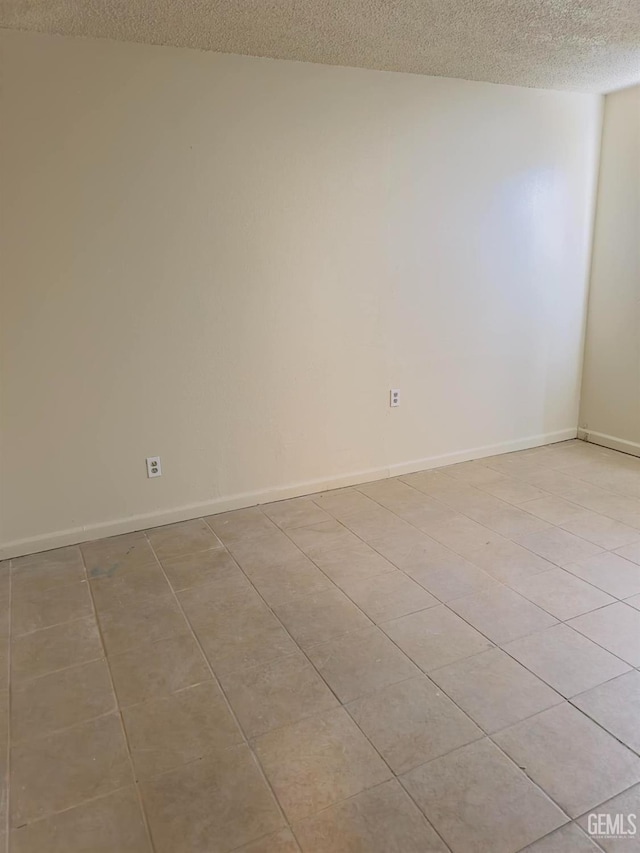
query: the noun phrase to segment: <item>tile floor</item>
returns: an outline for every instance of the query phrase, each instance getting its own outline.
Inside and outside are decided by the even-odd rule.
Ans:
[[[211,853],[238,850],[260,853],[494,853],[640,850],[640,839],[589,838],[588,813],[640,813],[640,459],[573,441],[27,556],[0,564],[1,672],[2,837],[11,853]]]

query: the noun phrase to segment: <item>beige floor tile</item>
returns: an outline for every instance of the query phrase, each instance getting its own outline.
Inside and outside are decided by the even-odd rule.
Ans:
[[[0,802],[1,806],[0,813],[0,837],[5,835],[8,825],[8,812],[9,770],[9,721],[10,717],[9,708],[10,699],[8,690],[0,691]]]
[[[155,556],[147,538],[143,531],[131,533],[80,544],[80,547],[86,567],[88,576],[92,578],[108,576],[119,569],[156,563]]]
[[[391,572],[377,577],[343,584],[342,589],[374,622],[378,623],[389,620],[437,605],[440,602],[422,587],[402,572]]]
[[[292,541],[306,554],[315,559],[315,555],[332,550],[360,541],[337,520],[333,520],[297,528],[291,529],[286,533]]]
[[[366,542],[386,536],[398,535],[411,530],[410,525],[395,514],[377,505],[372,503],[372,507],[361,512],[338,517],[349,530]]]
[[[265,666],[247,669],[221,677],[222,685],[231,705],[248,737],[254,737],[312,715],[338,706],[338,701],[305,657],[299,652]]]
[[[91,589],[96,608],[99,613],[106,610],[124,607],[129,608],[135,605],[144,603],[146,599],[167,597],[171,595],[171,589],[158,562],[138,566],[134,565],[116,569],[108,575],[104,575],[90,579]]]
[[[493,644],[445,606],[438,606],[385,623],[382,627],[385,632],[418,666],[426,672],[491,648]]]
[[[565,624],[560,624],[516,640],[504,647],[505,651],[542,679],[561,694],[569,698],[611,679],[629,670],[628,664],[603,649]]]
[[[524,468],[517,473],[517,478],[537,487],[544,491],[561,498],[569,496],[581,485],[580,481],[558,471],[547,469],[540,466]],[[557,523],[554,519],[550,518],[547,520]],[[571,502],[571,498],[567,497],[567,501]]]
[[[494,469],[488,467],[481,461],[470,461],[450,465],[437,469],[439,473],[470,484],[477,485],[497,482],[501,482],[506,478]]]
[[[336,589],[294,599],[273,609],[298,644],[304,649],[335,637],[371,626],[371,622],[343,593]]]
[[[464,558],[453,555],[452,560],[436,561],[421,566],[405,569],[406,573],[441,601],[446,603],[456,598],[475,593],[493,586],[495,580],[488,574]]]
[[[568,565],[567,570],[602,590],[618,598],[625,598],[640,593],[640,566],[614,553],[606,552],[577,563]]]
[[[250,606],[267,609],[260,596],[251,584],[247,587],[243,587],[233,595],[220,595],[220,591],[215,584],[207,583],[196,587],[192,587],[179,591],[176,595],[190,623],[198,628],[211,627],[222,612],[228,611],[232,612]]]
[[[598,805],[592,812],[595,816],[590,818],[590,814],[586,814],[580,817],[577,822],[585,832],[591,835],[606,853],[637,853],[639,846],[638,814],[640,807],[640,785],[636,785],[606,802]],[[599,831],[598,822],[599,815],[603,815],[604,829],[606,834],[606,819],[608,815],[612,823],[617,819],[622,830],[627,832],[626,836],[610,838]],[[633,835],[629,835],[633,828],[629,820],[631,813],[637,817],[634,822],[636,831]],[[591,834],[592,829],[596,832]]]
[[[514,853],[566,822],[568,818],[492,743],[486,739],[471,744],[412,770],[403,777],[403,784],[454,853]]]
[[[570,621],[571,627],[620,658],[633,666],[640,666],[640,612],[623,603],[618,602],[611,605],[578,617]]]
[[[448,472],[450,468],[440,468],[402,476],[400,481],[409,485],[416,490],[423,493],[444,503],[454,502],[470,495],[480,494],[474,484],[460,477],[453,477]],[[493,476],[497,479],[502,478],[494,472]],[[485,472],[491,474],[490,470]]]
[[[596,853],[599,849],[575,823],[569,823],[544,838],[525,848],[521,853]]]
[[[10,596],[7,594],[0,597],[0,639],[6,639],[9,637],[11,624],[10,623],[11,601]]]
[[[176,555],[181,555],[223,547],[220,541],[203,519],[196,519],[151,529],[145,532],[154,551],[159,560]]]
[[[246,509],[241,509],[209,516],[204,519],[207,524],[220,539],[226,543],[238,540],[246,540],[262,536],[266,533],[277,532],[277,527],[262,511],[259,507],[251,507]]]
[[[522,505],[522,509],[547,521],[555,525],[560,525],[574,517],[584,514],[584,508],[558,497],[545,496],[538,499],[527,502]]]
[[[17,827],[130,784],[133,780],[130,762],[126,747],[119,715],[113,714],[56,733],[22,742],[12,747],[11,764],[11,818],[13,827]]]
[[[416,491],[413,487],[407,485],[401,477],[390,477],[384,479],[371,481],[363,484],[357,485],[355,489],[375,501],[384,505],[386,505],[385,501],[394,500],[403,504],[410,503],[421,497],[421,493]],[[393,509],[393,506],[388,507]]]
[[[592,511],[606,516],[634,528],[640,527],[640,501],[623,495],[618,495],[582,482],[579,486],[566,493],[567,499]]]
[[[284,822],[271,793],[254,762],[247,747],[243,745],[212,754],[143,783],[141,787],[156,853],[211,853],[216,850],[224,853],[280,829]]]
[[[481,737],[483,733],[442,691],[423,675],[386,687],[375,693],[364,696],[348,705],[348,711],[395,773],[401,774],[421,764]]]
[[[409,533],[405,532],[373,539],[372,544],[376,551],[389,561],[396,567],[406,570],[413,566],[422,565],[429,561],[442,560],[446,558],[460,557],[448,548],[426,534],[416,529],[412,529]]]
[[[127,708],[122,714],[138,779],[147,779],[225,748],[240,744],[243,740],[242,734],[231,714],[219,687],[211,680],[166,696]]]
[[[391,642],[379,629],[373,627],[347,634],[325,643],[310,647],[307,651],[310,659],[338,697],[344,703],[392,683],[417,675],[419,671],[400,649]]]
[[[402,510],[399,514],[402,518],[417,528],[425,534],[436,525],[444,525],[447,521],[454,522],[460,517],[460,513],[452,507],[436,499],[424,495],[423,498],[431,503],[424,506],[416,506],[409,509]]]
[[[217,586],[221,596],[233,595],[249,586],[249,582],[229,553],[225,550],[217,549],[164,559],[162,563],[163,568],[170,583],[175,591],[180,591],[196,586],[207,584],[213,584]]]
[[[432,490],[437,491],[438,485],[444,479],[448,479],[448,475],[442,472],[444,468],[421,471],[406,475],[401,475],[398,479],[403,483],[426,494],[430,494]]]
[[[511,506],[469,484],[454,481],[451,477],[443,477],[435,487],[431,489],[430,495],[444,505],[477,521],[475,517],[476,513],[480,515]]]
[[[448,606],[456,613],[495,643],[503,644],[516,638],[553,625],[556,619],[507,587],[497,586],[476,594],[451,601]]]
[[[151,848],[141,813],[139,801],[134,787],[130,786],[71,809],[14,830],[11,836],[11,851],[15,853],[90,853],[151,853]]]
[[[531,551],[561,567],[565,567],[572,563],[578,562],[601,552],[601,548],[596,545],[578,537],[568,531],[557,528],[552,528],[540,532],[518,537],[518,542]]]
[[[520,506],[522,509],[529,510],[526,504],[535,500],[539,500],[546,497],[544,492],[524,482],[508,478],[504,479],[478,484],[478,488],[508,503]],[[533,513],[539,517],[538,513]]]
[[[261,839],[244,846],[238,849],[238,853],[299,853],[300,849],[290,830],[286,829],[277,833],[268,835]]]
[[[286,529],[309,526],[331,520],[331,516],[309,498],[304,497],[268,504],[262,508],[265,515],[281,528]]]
[[[605,549],[614,549],[640,541],[640,531],[600,514],[587,512],[582,515],[569,519],[562,524],[562,528]]]
[[[633,670],[573,698],[572,703],[618,739],[640,754],[640,672]]]
[[[632,784],[638,728],[640,640],[640,460],[580,442],[573,441],[324,493],[82,544],[0,563],[0,804],[6,801],[7,736],[12,694],[13,806],[30,812],[12,832],[12,851],[150,853],[122,728],[106,731],[115,715],[113,684],[129,724],[157,853],[328,853],[402,850],[443,853],[446,846],[393,778],[393,773],[340,703],[345,701],[395,770],[417,778],[455,853],[512,853],[523,848],[558,853],[597,849],[575,822],[561,826],[564,816],[527,776],[539,760],[555,785],[594,799]],[[287,827],[256,758],[241,744],[244,731],[263,752],[262,762],[284,793],[296,838]],[[514,763],[482,737],[482,728],[497,740],[506,733],[534,755]],[[593,807],[613,813],[640,809],[640,785]],[[627,839],[599,839],[606,853],[632,853]],[[568,706],[584,723],[553,722],[551,713]],[[106,662],[88,590],[93,593],[109,658]],[[7,690],[10,625],[13,682]],[[303,655],[287,629],[303,644],[311,662]],[[0,808],[0,846],[6,817]],[[286,629],[271,608],[286,615]],[[223,697],[210,666],[222,680]]]
[[[258,738],[254,744],[261,763],[289,820],[298,821],[335,803],[387,780],[392,774],[345,711],[339,708],[273,731]]]
[[[333,583],[303,553],[299,553],[275,566],[255,571],[247,568],[247,573],[258,591],[270,606],[276,606],[287,602],[294,598],[324,591],[333,588]]]
[[[295,830],[304,853],[381,853],[396,851],[400,853],[447,853],[447,849],[436,833],[397,782],[390,781],[329,808],[322,812],[297,824]]]
[[[339,585],[376,576],[395,571],[395,566],[371,547],[356,538],[343,547],[309,553],[317,566],[330,578]]]
[[[216,594],[210,599],[207,587],[202,585],[180,593],[181,603],[211,665],[218,676],[245,668],[269,663],[296,651],[297,647],[277,619],[255,592],[244,593],[229,600],[219,600]]]
[[[12,597],[12,618],[11,629],[14,636],[48,627],[84,617],[92,616],[93,610],[87,580],[61,585],[46,589],[25,587],[19,588]]]
[[[549,571],[518,580],[511,583],[513,589],[561,621],[566,620],[614,602],[612,597],[563,569],[556,568]]]
[[[0,690],[7,690],[9,683],[9,657],[10,641],[6,638],[2,637],[0,640]]]
[[[276,568],[289,561],[293,561],[301,556],[300,550],[278,527],[272,532],[252,538],[235,540],[229,544],[229,548],[234,558],[247,574],[265,572]]]
[[[429,673],[431,679],[443,689],[448,696],[488,733],[495,732],[563,701],[561,696],[501,650],[493,649]]]
[[[554,707],[493,736],[495,740],[518,765],[526,767],[527,774],[539,785],[572,817],[577,817],[640,780],[640,759],[575,708],[566,703]]]
[[[512,538],[551,528],[549,523],[534,515],[529,514],[524,509],[505,504],[502,508],[488,511],[469,512],[469,515],[489,529],[507,538]]]
[[[44,735],[114,711],[116,703],[107,665],[104,660],[97,660],[27,681],[20,686],[14,687],[11,698],[11,733],[13,742]]]
[[[412,524],[416,524],[419,519],[450,514],[450,509],[440,501],[416,489],[397,479],[372,482],[364,486],[359,486],[358,490],[374,500],[379,504],[395,513]]]
[[[152,643],[143,643],[125,653],[113,656],[108,660],[120,706],[124,707],[160,697],[184,688],[211,679],[211,674],[206,662],[192,635],[189,633],[172,637]]]
[[[143,642],[152,642],[185,633],[189,629],[172,593],[161,596],[155,596],[144,599],[140,602],[134,602],[99,611],[98,616],[105,648],[109,656],[125,652]]]
[[[503,537],[480,524],[460,514],[455,520],[443,523],[437,522],[424,528],[426,533],[434,539],[459,554],[469,559],[470,555],[490,543],[497,543],[505,541]]]
[[[100,658],[103,652],[97,627],[93,616],[51,627],[15,638],[12,643],[11,674],[15,684],[29,678],[44,675],[53,671]]]
[[[66,548],[58,549],[13,559],[11,563],[11,579],[13,591],[28,587],[34,590],[38,588],[44,590],[60,584],[67,584],[83,580],[86,576],[81,553],[77,545]]]
[[[491,542],[480,548],[469,552],[468,559],[498,581],[509,584],[513,581],[549,570],[556,566],[514,542],[504,541],[497,543]]]
[[[616,549],[616,553],[628,560],[640,565],[640,542],[636,542],[636,543]]]
[[[11,560],[5,560],[0,562],[0,596],[3,598],[8,597],[9,593],[11,572]]]

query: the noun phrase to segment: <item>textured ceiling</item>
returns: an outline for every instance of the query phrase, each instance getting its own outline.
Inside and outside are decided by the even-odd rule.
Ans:
[[[606,92],[640,82],[640,0],[180,0],[0,0],[0,27],[205,49],[215,51],[462,78],[537,87]]]

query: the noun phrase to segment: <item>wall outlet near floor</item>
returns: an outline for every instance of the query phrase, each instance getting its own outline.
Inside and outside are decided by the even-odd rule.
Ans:
[[[146,457],[147,474],[148,478],[158,477],[162,475],[161,460],[159,456],[152,457]]]
[[[390,407],[398,407],[400,404],[400,389],[390,389]]]

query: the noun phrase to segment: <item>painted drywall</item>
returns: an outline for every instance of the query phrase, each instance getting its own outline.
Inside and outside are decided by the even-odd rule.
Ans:
[[[597,211],[593,241],[593,254],[580,419],[581,435],[597,443],[640,455],[640,86],[606,96],[605,101]]]
[[[6,32],[2,36],[3,207],[2,248],[2,547],[5,556],[437,464],[572,436],[576,433],[591,226],[600,130],[601,97],[102,41]],[[145,456],[162,455],[163,477],[146,479]],[[388,407],[391,387],[402,389],[401,407]]]

